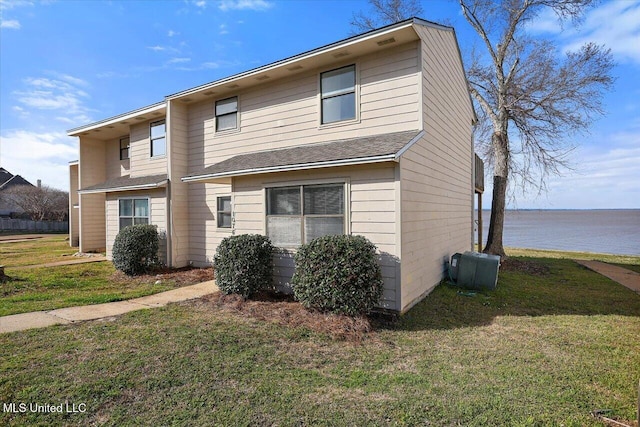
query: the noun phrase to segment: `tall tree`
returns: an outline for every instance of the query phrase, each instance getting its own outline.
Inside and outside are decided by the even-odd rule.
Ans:
[[[68,217],[69,203],[69,193],[46,186],[39,187],[29,186],[15,186],[3,191],[0,196],[20,207],[32,220],[37,221],[49,220],[56,221],[63,221]]]
[[[364,32],[401,21],[408,18],[420,16],[423,12],[422,6],[418,0],[367,0],[372,8],[372,13],[359,12],[354,14],[350,23],[356,32]]]
[[[578,50],[561,55],[557,47],[548,40],[532,38],[528,33],[528,25],[545,9],[554,12],[560,24],[577,23],[594,0],[459,0],[464,16],[479,36],[485,51],[483,56],[474,51],[467,72],[469,90],[477,104],[483,132],[476,132],[476,143],[485,149],[493,166],[493,196],[488,239],[484,252],[505,256],[503,245],[504,216],[508,186],[512,181],[523,186],[532,185],[543,191],[549,174],[559,174],[568,163],[568,155],[573,148],[567,137],[585,132],[595,116],[603,114],[602,93],[613,85],[612,71],[613,62],[610,50],[592,43],[585,44]]]

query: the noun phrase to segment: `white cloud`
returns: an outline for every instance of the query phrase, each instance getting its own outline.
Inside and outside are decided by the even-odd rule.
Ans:
[[[40,178],[43,184],[68,191],[68,162],[77,158],[78,154],[77,142],[62,132],[47,132],[41,133],[22,130],[8,132],[0,136],[0,159],[2,166],[14,174],[19,174],[34,184]]]
[[[221,11],[238,10],[246,10],[263,11],[268,9],[272,7],[274,3],[264,0],[223,0],[218,3],[218,7]]]
[[[167,34],[169,38],[170,37],[173,37],[180,34],[180,33],[177,32],[173,30],[169,30]]]
[[[527,28],[534,33],[556,35],[563,46],[562,51],[575,51],[588,42],[594,42],[598,44],[602,44],[611,49],[616,60],[634,63],[640,65],[640,1],[611,1],[593,9],[587,13],[582,24],[577,27],[568,27],[563,29],[555,14],[549,9],[545,10],[534,20],[527,24]]]
[[[89,114],[92,110],[85,105],[85,100],[89,98],[89,94],[82,88],[89,86],[86,81],[69,75],[57,73],[48,73],[59,78],[35,77],[28,77],[23,80],[25,87],[13,92],[13,95],[20,104],[18,112],[23,116],[30,113],[31,110],[59,111],[58,120],[64,121],[81,122],[91,121]]]
[[[17,7],[28,6],[32,6],[35,4],[31,1],[21,0],[0,0],[0,9],[1,11],[13,9]]]
[[[176,57],[178,58],[173,58],[168,61],[168,64],[183,63],[192,61],[191,60],[191,58],[181,57]]]
[[[222,35],[229,34],[229,32],[226,24],[220,24],[219,29],[219,34]]]
[[[15,20],[0,20],[0,28],[11,29],[20,29],[21,25],[19,21]]]

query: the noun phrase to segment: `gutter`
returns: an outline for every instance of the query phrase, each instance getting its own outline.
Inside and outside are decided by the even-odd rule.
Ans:
[[[90,194],[105,193],[114,192],[131,191],[140,190],[161,188],[165,186],[168,182],[168,180],[164,180],[157,183],[140,185],[119,187],[111,188],[95,189],[87,190],[78,190],[78,194]]]

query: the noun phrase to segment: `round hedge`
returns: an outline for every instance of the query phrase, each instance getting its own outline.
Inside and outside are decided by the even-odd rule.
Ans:
[[[246,234],[224,238],[218,247],[214,259],[214,267],[216,283],[220,290],[226,294],[235,293],[247,298],[257,291],[272,287],[273,274],[272,265],[272,254],[274,249],[268,237],[255,234]]]
[[[120,230],[115,239],[112,251],[113,264],[115,268],[123,272],[128,275],[136,275],[144,273],[159,265],[158,253],[159,247],[159,238],[156,225],[140,225],[128,226]]]
[[[365,314],[371,311],[382,296],[383,284],[380,267],[377,261],[376,246],[363,236],[351,235],[323,236],[301,246],[295,256],[296,270],[291,282],[295,297],[304,307],[353,316]]]

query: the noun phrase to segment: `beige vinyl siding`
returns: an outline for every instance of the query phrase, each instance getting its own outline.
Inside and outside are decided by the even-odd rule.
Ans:
[[[69,240],[70,246],[75,247],[79,246],[79,207],[75,207],[79,205],[79,196],[77,192],[79,180],[79,168],[78,164],[71,164],[69,167],[69,179],[70,183],[69,198]]]
[[[106,177],[108,179],[124,176],[130,174],[130,160],[120,160],[120,137],[118,138],[109,140],[104,142],[105,146]],[[126,135],[121,136],[126,138]]]
[[[310,70],[290,78],[272,81],[238,93],[226,93],[211,97],[210,101],[200,102],[189,106],[189,173],[238,154],[354,137],[409,130],[421,128],[419,93],[419,43],[412,42],[370,55],[346,60],[327,68]],[[359,96],[359,119],[321,126],[320,121],[319,73],[351,64],[356,63],[356,79]],[[215,100],[238,95],[239,115],[239,131],[216,133],[214,108]]]
[[[266,234],[265,199],[265,188],[281,184],[306,185],[321,182],[347,183],[348,209],[345,213],[349,233],[365,236],[377,246],[385,285],[381,306],[385,308],[397,310],[399,302],[399,283],[397,274],[399,259],[399,249],[396,244],[396,216],[395,163],[352,167],[329,168],[320,170],[267,174],[235,178],[233,186],[233,198],[234,234],[254,233]],[[295,268],[291,249],[274,257],[274,266],[275,282],[281,290],[287,290]]]
[[[104,204],[105,198],[104,194],[84,194],[79,196],[79,210],[80,252],[102,251],[105,247],[105,225]],[[80,153],[79,162],[79,187],[82,188],[104,182],[106,178],[105,155],[105,142],[85,137],[80,137],[79,149]]]
[[[149,198],[150,224],[158,226],[158,231],[161,237],[159,255],[162,261],[166,262],[167,249],[166,246],[166,234],[167,230],[166,225],[166,198],[164,189],[152,191],[133,191],[113,193],[108,193],[106,197],[105,209],[106,215],[106,254],[108,259],[112,260],[112,253],[113,243],[119,231],[119,199],[126,198]]]
[[[402,310],[406,310],[439,283],[445,271],[445,263],[454,253],[472,249],[473,192],[472,181],[472,109],[466,87],[466,82],[456,45],[453,32],[418,26],[416,29],[423,41],[421,54],[423,71],[422,89],[425,136],[401,156],[400,168],[401,182]]]
[[[231,196],[231,185],[207,184],[187,184],[189,197],[189,259],[195,266],[199,267],[212,266],[216,248],[224,237],[231,236],[232,232],[230,228],[218,228],[217,225],[216,213],[217,209],[216,202],[216,197],[221,196]]]
[[[151,158],[150,155],[151,151],[150,142],[150,124],[156,121],[163,120],[165,116],[160,116],[152,120],[133,125],[130,128],[130,174],[132,177],[153,175],[156,174],[167,173],[167,156],[162,156]]]
[[[168,108],[168,149],[170,165],[169,173],[171,202],[170,207],[170,226],[171,232],[170,241],[171,257],[170,264],[174,267],[181,267],[187,265],[190,259],[189,200],[189,185],[182,182],[180,178],[186,175],[188,171],[188,147],[187,143],[188,133],[188,113],[186,105],[173,101]]]

